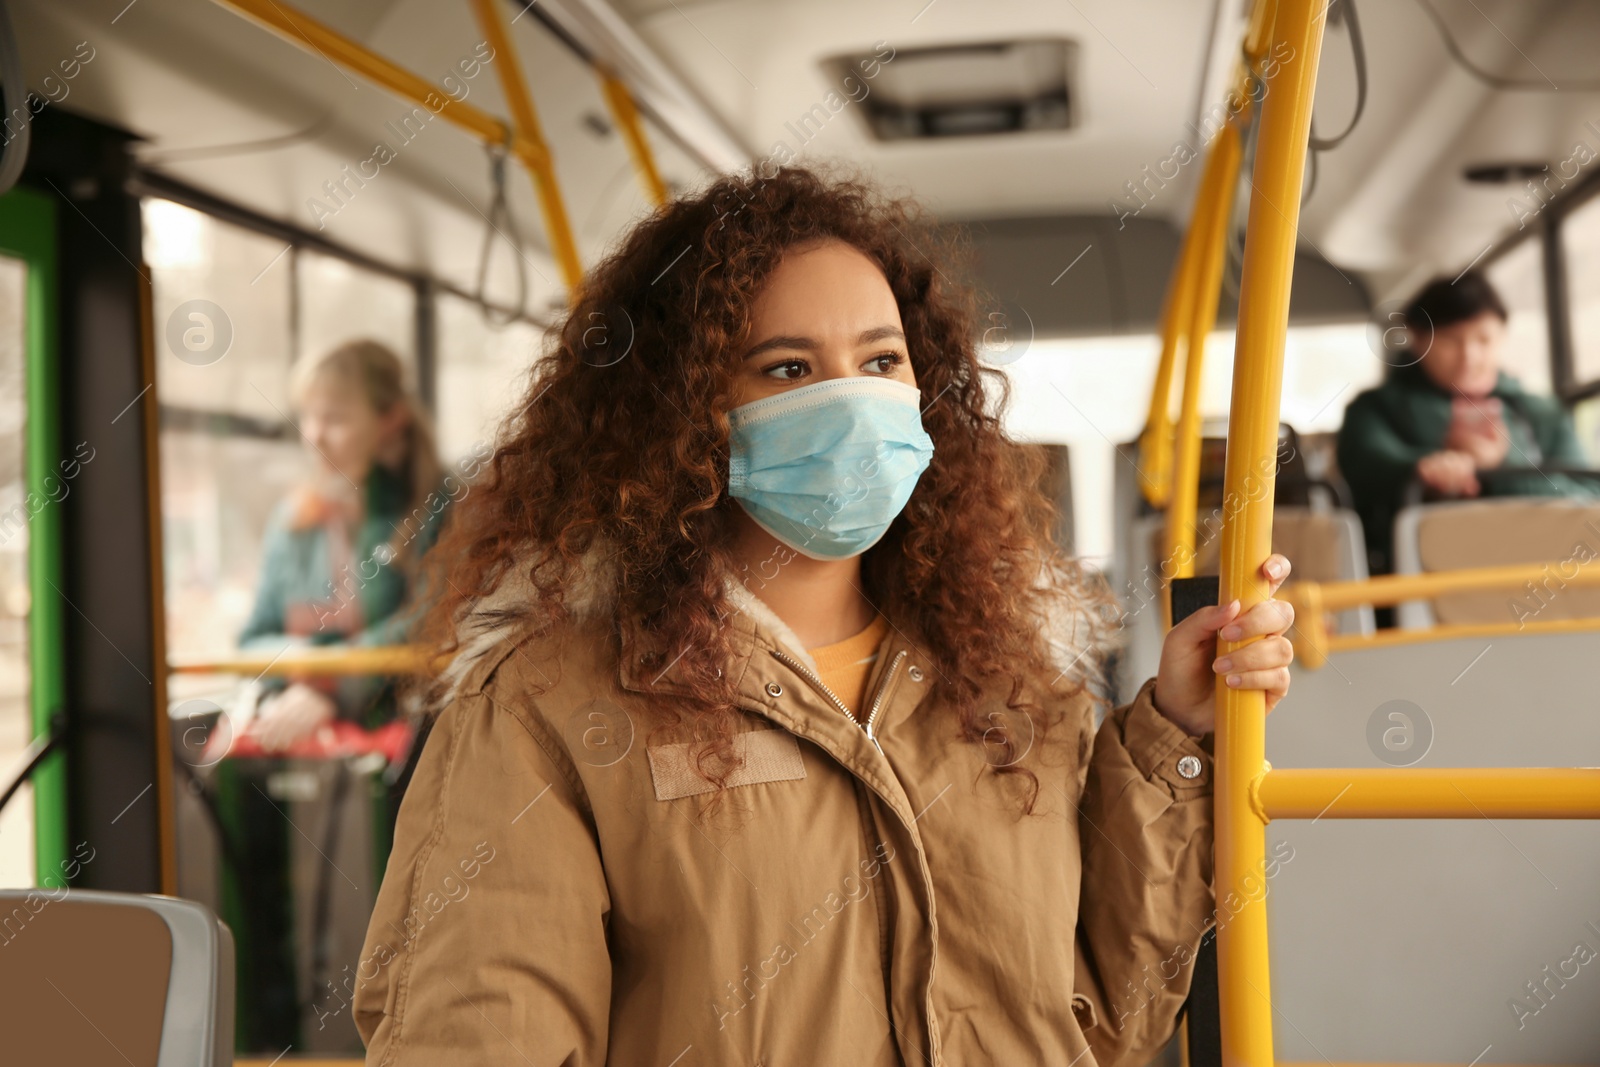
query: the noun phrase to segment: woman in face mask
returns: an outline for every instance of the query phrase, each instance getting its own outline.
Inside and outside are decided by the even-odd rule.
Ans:
[[[1269,600],[1241,616],[1237,604],[1201,611],[1171,631],[1158,676],[1116,710],[1099,707],[1097,666],[1116,637],[1112,598],[1050,540],[1054,509],[1037,487],[1042,460],[1003,433],[1004,374],[979,362],[975,305],[912,207],[857,185],[786,168],[721,181],[646,220],[588,279],[479,486],[452,520],[435,560],[450,576],[431,631],[454,661],[440,681],[441,712],[409,793],[357,976],[355,1015],[373,1063],[954,1064],[1146,1062],[1172,1034],[1202,934],[1218,920],[1211,878],[1211,734],[1216,677],[1280,698],[1287,688],[1289,607]],[[1262,639],[1216,661],[1216,633]],[[1262,577],[1274,591],[1289,569],[1274,556]],[[446,887],[459,881],[472,897],[446,907]]]

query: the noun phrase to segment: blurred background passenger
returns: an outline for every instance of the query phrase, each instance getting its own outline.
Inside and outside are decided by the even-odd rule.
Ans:
[[[1594,496],[1587,482],[1559,472],[1588,465],[1568,414],[1555,399],[1526,393],[1517,379],[1500,369],[1506,340],[1507,309],[1486,277],[1470,270],[1453,281],[1440,276],[1427,284],[1403,311],[1408,345],[1405,359],[1391,367],[1384,383],[1359,395],[1348,408],[1338,438],[1338,462],[1364,527],[1372,573],[1390,571],[1393,518],[1416,484],[1425,500],[1490,496]]]
[[[277,507],[264,538],[262,571],[255,604],[240,639],[241,647],[275,647],[287,644],[387,645],[403,643],[410,613],[402,613],[417,561],[436,539],[446,495],[440,491],[442,469],[421,403],[406,390],[402,361],[390,348],[373,340],[355,340],[296,366],[292,387],[301,433],[313,463],[312,476]],[[394,718],[393,688],[370,676],[279,681],[261,701],[252,729],[265,748],[282,751],[337,717],[371,728]]]
[[[354,340],[296,365],[291,383],[298,424],[312,466],[304,483],[278,504],[264,534],[262,569],[254,607],[239,640],[242,647],[274,650],[289,646],[404,644],[412,617],[418,561],[435,542],[448,496],[441,488],[443,473],[421,402],[406,389],[403,363],[389,347],[372,340]],[[279,804],[285,760],[273,753],[339,759],[338,744],[323,750],[300,742],[317,742],[320,728],[339,719],[372,730],[396,719],[399,688],[393,679],[369,675],[259,680],[263,691],[247,731],[268,755],[245,751],[219,765],[219,798],[242,846],[234,860],[242,901],[223,909],[238,938],[238,1032],[241,1048],[282,1048],[302,1042],[305,1013],[301,988],[319,989],[316,959],[296,961],[297,928],[325,923],[325,916],[295,915],[291,828]],[[398,766],[354,792],[341,764],[331,800],[330,828],[345,820],[347,801],[371,811],[374,858],[380,866],[387,853],[404,780]],[[324,930],[312,932],[313,954]]]

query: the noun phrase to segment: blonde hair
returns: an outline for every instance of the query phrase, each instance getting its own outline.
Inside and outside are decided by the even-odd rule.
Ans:
[[[299,360],[291,372],[291,391],[296,398],[303,397],[313,383],[326,375],[338,376],[358,389],[372,409],[381,415],[390,413],[397,404],[404,406],[409,415],[403,432],[405,439],[399,474],[407,488],[405,508],[408,512],[422,505],[440,485],[443,474],[430,421],[420,402],[407,384],[405,366],[397,354],[387,345],[369,338],[349,340],[319,355]]]

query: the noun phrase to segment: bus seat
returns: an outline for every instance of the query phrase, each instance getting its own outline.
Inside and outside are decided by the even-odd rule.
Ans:
[[[1359,518],[1348,509],[1319,509],[1301,506],[1277,506],[1273,518],[1273,550],[1291,560],[1295,580],[1326,582],[1365,579],[1367,574],[1364,546]],[[1196,546],[1194,574],[1215,576],[1219,571],[1221,535],[1219,529],[1211,537],[1204,537],[1205,529],[1203,519],[1200,539]],[[1372,615],[1369,609],[1365,614],[1358,611],[1344,612],[1334,620],[1339,632],[1372,633]],[[1164,522],[1149,523],[1148,539],[1150,560],[1161,560],[1164,554]]]
[[[1365,579],[1368,575],[1361,521],[1350,509],[1283,505],[1274,508],[1273,548],[1291,561],[1294,579],[1322,582]],[[1155,674],[1162,640],[1160,562],[1165,556],[1164,515],[1152,514],[1134,520],[1126,576],[1119,575],[1116,590],[1124,602],[1127,629],[1126,654],[1119,659],[1118,692],[1127,695],[1145,678]],[[1221,531],[1202,511],[1197,538],[1195,576],[1218,574]],[[1369,634],[1376,630],[1373,608],[1363,606],[1334,614],[1329,621],[1335,632]]]
[[[1397,516],[1394,529],[1395,573],[1410,574],[1522,563],[1546,563],[1545,578],[1533,587],[1460,593],[1400,605],[1396,619],[1401,628],[1416,629],[1433,625],[1568,619],[1600,616],[1600,588],[1565,588],[1580,567],[1600,558],[1600,502],[1538,498],[1503,498],[1490,500],[1420,504],[1404,508]]]
[[[0,1032],[4,1032],[8,1063],[130,1064],[134,1067],[225,1067],[233,1059],[233,942],[229,930],[206,906],[178,898],[57,888],[0,891]]]

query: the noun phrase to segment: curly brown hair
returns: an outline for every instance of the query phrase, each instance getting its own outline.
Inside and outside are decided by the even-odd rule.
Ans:
[[[444,655],[462,647],[462,621],[514,571],[530,592],[507,616],[535,633],[554,629],[568,616],[564,596],[597,545],[608,553],[617,607],[685,648],[674,671],[696,695],[662,711],[666,721],[685,721],[716,751],[701,771],[714,781],[726,777],[726,739],[740,713],[720,668],[731,652],[724,575],[733,573],[728,411],[754,299],[788,249],[824,238],[847,242],[881,266],[898,304],[934,452],[907,505],[883,538],[863,555],[864,593],[892,622],[925,641],[937,692],[957,710],[952,734],[975,744],[996,744],[993,723],[979,713],[979,693],[998,679],[1011,683],[1007,704],[1033,719],[1035,744],[1049,725],[1023,681],[1042,674],[1051,690],[1082,690],[1096,656],[1082,655],[1077,668],[1059,672],[1062,604],[1077,648],[1096,642],[1112,599],[1051,537],[1055,508],[1038,487],[1044,458],[1006,435],[999,420],[1009,393],[1005,373],[979,361],[977,298],[939,268],[955,269],[960,241],[936,230],[916,202],[882,196],[861,180],[789,166],[719,179],[698,194],[675,200],[642,222],[588,276],[502,433],[483,480],[457,507],[432,558],[441,595],[432,605],[422,633]],[[1007,736],[989,766],[1035,781]]]

